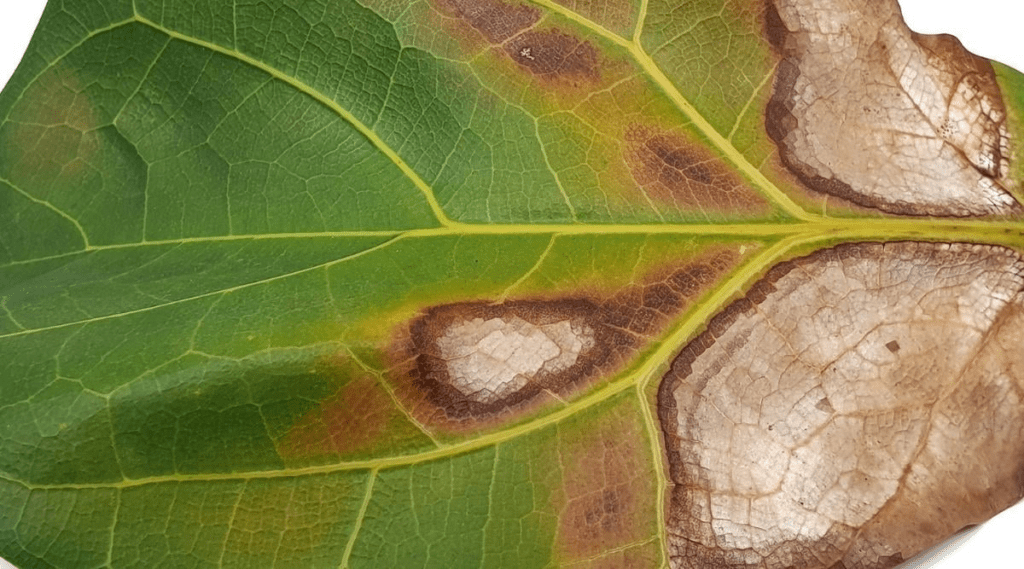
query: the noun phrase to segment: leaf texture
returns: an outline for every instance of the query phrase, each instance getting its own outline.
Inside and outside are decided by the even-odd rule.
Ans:
[[[668,567],[886,569],[1021,499],[1024,440],[1024,362],[1021,358],[1023,75],[967,53],[954,38],[914,35],[890,0],[534,0],[51,0],[29,51],[0,98],[0,555],[21,567]]]

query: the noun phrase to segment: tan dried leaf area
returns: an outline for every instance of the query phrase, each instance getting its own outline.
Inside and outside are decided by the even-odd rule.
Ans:
[[[778,66],[772,98],[766,110],[766,129],[778,144],[783,161],[811,188],[888,212],[907,215],[970,216],[1015,213],[1021,208],[1008,190],[1014,184],[1008,176],[1010,143],[1002,97],[990,64],[965,50],[953,36],[924,36],[911,32],[902,19],[896,0],[770,0],[766,20],[767,36],[784,57]]]
[[[594,332],[587,323],[563,320],[537,325],[528,322],[517,316],[507,318],[493,317],[486,320],[480,317],[453,323],[436,342],[442,359],[446,361],[449,380],[452,386],[470,400],[486,404],[493,403],[523,389],[532,377],[542,374],[556,374],[570,368],[579,360],[581,353],[594,347]]]
[[[658,403],[670,470],[667,531],[672,568],[879,569],[891,567],[966,526],[981,522],[1024,497],[1024,291],[1024,260],[1012,250],[986,245],[899,242],[842,245],[775,266],[748,294],[710,322],[709,329],[682,351],[661,383]]]
[[[696,260],[669,265],[646,278],[607,296],[592,292],[554,297],[464,302],[434,306],[413,318],[395,341],[393,368],[389,373],[404,404],[422,424],[451,430],[483,421],[502,424],[531,409],[547,404],[563,404],[592,383],[612,377],[683,311],[736,264],[737,252],[723,247]]]

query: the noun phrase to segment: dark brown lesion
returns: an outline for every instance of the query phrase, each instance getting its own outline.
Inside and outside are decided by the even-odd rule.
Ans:
[[[629,167],[635,182],[652,198],[658,201],[672,203],[683,209],[707,208],[718,210],[749,210],[763,207],[763,203],[733,172],[705,150],[678,134],[634,123],[628,127],[625,133],[624,159]]]
[[[538,28],[544,14],[536,7],[525,4],[511,3],[500,0],[433,0],[439,11],[462,22],[480,34],[486,41],[528,73],[551,86],[558,84],[576,86],[598,82],[601,77],[601,59],[598,49],[589,41],[585,40],[568,30],[557,27]]]
[[[515,3],[507,3],[500,0],[435,0],[437,5],[442,12],[462,20],[479,32],[492,44],[501,44],[521,32],[534,26],[540,19],[541,13],[536,7]]]
[[[789,30],[783,21],[775,5],[773,0],[764,0],[763,22],[764,26],[763,32],[765,37],[774,48],[781,52],[784,48],[786,39],[789,34]]]
[[[535,398],[542,392],[565,393],[581,380],[594,375],[599,369],[608,365],[617,354],[615,347],[632,346],[633,340],[621,330],[601,324],[601,307],[590,299],[574,298],[555,301],[533,300],[519,300],[500,303],[476,302],[450,304],[430,308],[410,325],[410,350],[413,355],[413,368],[409,371],[413,385],[427,396],[428,400],[453,418],[489,416],[520,406]],[[484,321],[495,319],[507,320],[518,318],[538,327],[568,321],[575,327],[593,329],[594,347],[582,350],[574,365],[556,373],[539,372],[522,388],[508,396],[492,403],[482,403],[474,400],[452,385],[448,362],[442,354],[439,341],[453,325],[480,319]]]
[[[702,294],[735,264],[735,252],[723,248],[699,260],[680,265],[654,277],[646,283],[632,285],[608,297],[586,295],[558,298],[524,298],[500,302],[474,301],[438,305],[427,308],[400,330],[391,351],[393,367],[389,374],[395,384],[398,395],[423,423],[456,426],[467,421],[476,422],[511,416],[542,405],[566,399],[592,383],[621,369],[640,348]],[[524,321],[535,328],[566,323],[587,340],[571,365],[552,370],[542,369],[527,378],[522,387],[495,400],[482,400],[456,385],[445,351],[452,330],[468,322],[487,322],[496,319],[506,322]]]
[[[600,77],[598,51],[591,43],[564,31],[555,29],[526,31],[510,39],[504,46],[505,53],[519,65],[542,79],[558,79],[570,81],[597,81]]]

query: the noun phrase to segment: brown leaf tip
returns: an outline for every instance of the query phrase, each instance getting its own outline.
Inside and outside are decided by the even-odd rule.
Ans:
[[[672,203],[683,209],[705,208],[734,210],[739,209],[748,210],[764,205],[733,173],[705,151],[677,134],[665,132],[650,127],[634,124],[628,127],[625,134],[624,158],[631,171],[634,180],[650,197],[659,201]]]
[[[827,569],[833,567],[888,568],[970,524],[978,523],[1024,497],[1024,355],[1024,259],[1014,251],[997,246],[903,242],[842,245],[777,265],[742,299],[727,307],[676,359],[659,387],[658,407],[670,473],[668,532],[672,567]]]
[[[845,0],[770,0],[765,15],[765,35],[782,56],[765,116],[767,133],[777,143],[783,163],[810,188],[886,212],[906,215],[969,216],[1018,213],[1021,208],[1009,190],[1015,183],[1009,178],[1009,134],[1005,123],[1007,115],[995,75],[988,61],[969,53],[952,36],[922,36],[911,32],[903,21],[895,0],[852,2]]]

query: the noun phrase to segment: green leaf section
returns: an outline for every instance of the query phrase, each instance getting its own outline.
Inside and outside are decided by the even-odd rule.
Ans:
[[[186,303],[319,270],[351,260],[386,243],[387,237],[357,237],[337,238],[310,236],[301,238],[158,243],[95,249],[57,259],[31,263],[44,265],[39,274],[25,273],[27,264],[12,264],[0,269],[6,283],[19,286],[6,295],[8,310],[24,327],[35,330],[104,320]]]
[[[992,62],[996,77],[1004,96],[1004,100],[1008,113],[1008,130],[1013,133],[1024,133],[1024,74],[999,62]],[[1012,172],[1011,178],[1015,180],[1024,180],[1024,161],[1018,160],[1011,163]],[[1023,150],[1020,141],[1021,139],[1019,135],[1011,140],[1012,150],[1015,156],[1020,156]]]
[[[278,567],[605,567],[662,565],[662,465],[649,393],[679,346],[757,275],[781,258],[837,241],[860,239],[968,239],[1022,246],[1017,223],[822,217],[809,211],[817,203],[788,187],[760,125],[774,61],[759,32],[761,11],[739,2],[537,1],[532,41],[573,41],[581,58],[574,73],[539,73],[523,54],[491,43],[451,1],[143,0],[53,0],[24,62],[0,98],[0,532],[0,555],[23,567],[273,566]],[[643,289],[716,254],[725,259],[716,284],[703,283],[618,367],[549,404],[484,424],[453,425],[410,395],[400,352],[408,324],[431,306],[456,302],[581,298],[647,308]],[[647,151],[660,145],[708,168],[689,180],[728,179],[729,199],[666,182]],[[997,67],[1019,133],[1024,80],[1013,70]]]
[[[0,483],[4,503],[22,507],[27,513],[17,525],[0,529],[15,547],[4,551],[10,561],[26,567],[64,566],[75,567],[119,566],[128,567],[244,565],[270,563],[292,567],[336,567],[354,525],[367,476],[363,471],[297,478],[194,482],[169,482],[138,487],[29,491],[15,484]],[[303,515],[288,517],[280,513],[302,509]]]
[[[641,40],[644,49],[672,81],[686,99],[693,102],[695,107],[715,129],[722,133],[730,132],[748,110],[748,102],[766,89],[764,80],[771,77],[774,63],[761,32],[763,3],[738,0],[699,0],[682,4],[671,0],[649,0]],[[760,115],[762,105],[749,114]]]
[[[496,445],[444,458],[422,461],[412,456],[404,464],[301,474],[278,473],[227,476],[179,475],[160,481],[113,483],[54,488],[0,480],[0,501],[21,514],[1,518],[0,531],[6,558],[23,565],[148,567],[186,564],[244,566],[255,563],[283,567],[475,566],[484,567],[539,567],[605,558],[660,559],[660,550],[652,480],[646,475],[652,468],[653,447],[642,427],[637,399],[622,394],[583,413]]]
[[[0,176],[13,188],[32,187],[35,200],[60,212],[80,230],[87,244],[94,245],[226,235],[424,227],[436,224],[431,211],[412,182],[351,125],[315,99],[249,63],[193,43],[171,40],[167,33],[139,23],[127,23],[93,35],[41,73],[14,104],[0,132]],[[105,57],[107,53],[118,53],[125,61]],[[63,192],[66,187],[81,188],[77,193]]]
[[[115,248],[82,254],[46,274],[46,282],[26,282],[6,297],[9,313],[26,325],[3,338],[5,351],[19,356],[8,360],[4,375],[19,381],[4,383],[0,448],[8,459],[5,471],[18,479],[40,483],[78,483],[202,472],[279,469],[406,454],[435,445],[414,419],[407,416],[383,372],[387,334],[425,305],[466,298],[500,298],[555,293],[607,297],[632,284],[661,276],[673,261],[699,257],[706,249],[757,248],[751,244],[681,240],[676,236],[625,235],[612,239],[588,235],[553,237],[543,235],[405,238],[303,238],[300,248],[289,238]]]

